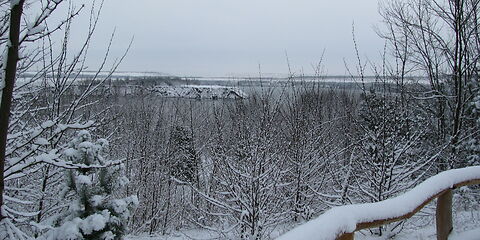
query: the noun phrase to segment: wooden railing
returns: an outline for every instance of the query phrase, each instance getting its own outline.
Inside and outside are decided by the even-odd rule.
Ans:
[[[331,240],[335,239],[340,240],[354,240],[354,232],[364,229],[372,228],[407,219],[411,217],[433,200],[438,198],[436,209],[436,218],[437,240],[447,240],[449,235],[453,229],[452,220],[452,190],[460,187],[469,185],[480,184],[480,166],[445,171],[428,179],[411,190],[400,196],[395,198],[375,203],[342,206],[331,209],[319,217],[299,227],[278,238],[282,240],[293,239],[297,240],[310,239]],[[384,213],[385,209],[399,209]]]

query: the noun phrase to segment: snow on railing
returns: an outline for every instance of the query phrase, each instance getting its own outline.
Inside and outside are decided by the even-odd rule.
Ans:
[[[452,229],[452,189],[458,188],[467,185],[480,184],[480,166],[475,166],[445,171],[429,178],[414,188],[400,196],[386,200],[374,203],[356,204],[332,208],[317,218],[297,227],[278,238],[277,240],[353,240],[355,232],[363,229],[376,227],[390,223],[406,219],[411,217],[434,199],[438,198],[436,212],[437,240],[446,240]]]

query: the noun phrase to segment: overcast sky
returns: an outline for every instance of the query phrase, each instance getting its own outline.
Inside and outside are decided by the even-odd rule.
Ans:
[[[324,64],[329,75],[346,74],[343,59],[353,64],[355,60],[352,39],[352,23],[355,23],[356,34],[361,56],[376,60],[383,46],[383,41],[376,36],[374,26],[380,24],[377,0],[236,0],[105,0],[105,4],[94,43],[91,49],[92,57],[91,65],[95,65],[95,60],[103,49],[112,30],[116,28],[116,36],[113,54],[119,56],[133,36],[134,41],[127,58],[119,69],[126,71],[158,71],[177,75],[218,76],[245,75],[257,76],[260,64],[262,73],[289,73],[285,53],[288,53],[292,71],[298,74],[303,70],[307,74],[312,73],[312,65],[319,61],[324,50],[325,54]]]

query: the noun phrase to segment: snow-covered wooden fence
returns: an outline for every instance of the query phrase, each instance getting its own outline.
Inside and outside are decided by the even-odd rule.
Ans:
[[[406,219],[411,217],[434,199],[438,198],[436,212],[437,240],[446,240],[453,228],[452,223],[452,190],[460,187],[469,185],[480,184],[480,166],[470,167],[446,171],[429,178],[414,188],[400,196],[390,199],[375,203],[359,204],[350,205],[332,208],[317,218],[302,225],[288,232],[277,240],[335,240],[354,240],[354,232],[364,229],[376,227],[390,223]]]

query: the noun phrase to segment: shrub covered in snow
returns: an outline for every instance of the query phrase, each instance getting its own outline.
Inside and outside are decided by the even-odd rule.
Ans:
[[[114,196],[122,187],[128,184],[128,180],[123,174],[123,165],[116,161],[111,161],[104,158],[105,152],[108,142],[104,139],[99,139],[94,142],[88,131],[80,131],[70,144],[70,147],[63,152],[62,156],[65,160],[73,163],[80,167],[68,170],[66,174],[66,187],[64,192],[62,193],[66,200],[70,200],[70,206],[67,212],[54,220],[55,228],[47,234],[47,239],[56,240],[97,239],[108,240],[121,239],[126,231],[126,222],[131,212],[138,204],[138,200],[136,196],[131,196],[119,199]]]
[[[480,140],[479,140],[477,135],[476,134],[469,138],[469,140],[465,143],[467,150],[468,152],[469,150],[469,156],[468,163],[469,165],[473,165],[480,164]],[[471,105],[471,109],[473,117],[478,128],[479,127],[480,129],[480,90],[478,90],[477,91],[477,95],[473,100]],[[479,87],[475,88],[479,89]]]

